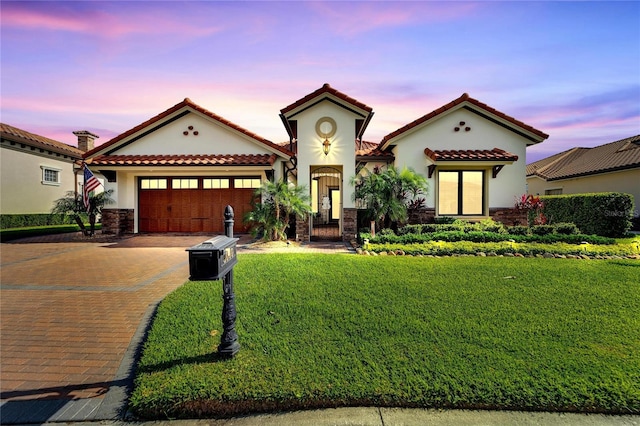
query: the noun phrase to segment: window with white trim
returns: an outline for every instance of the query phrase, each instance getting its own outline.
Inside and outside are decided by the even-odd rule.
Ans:
[[[167,179],[147,178],[141,178],[140,183],[141,190],[142,189],[167,189]]]
[[[176,178],[172,180],[172,189],[198,189],[198,179]]]
[[[203,189],[225,189],[229,188],[229,179],[227,178],[204,178],[203,181]]]
[[[59,186],[61,182],[60,180],[61,176],[61,169],[51,167],[47,166],[40,166],[42,171],[42,179],[41,183],[47,185],[52,185]]]
[[[234,180],[234,188],[239,188],[252,189],[259,188],[261,184],[261,179],[259,178],[237,178],[235,179]]]
[[[452,216],[463,215],[484,215],[484,195],[485,191],[484,176],[484,171],[480,170],[443,170],[438,173],[438,215],[448,215]]]

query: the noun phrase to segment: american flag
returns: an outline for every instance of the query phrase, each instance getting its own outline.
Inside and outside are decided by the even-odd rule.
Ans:
[[[84,163],[83,167],[84,171],[83,201],[84,206],[88,214],[90,212],[89,193],[91,192],[100,186],[100,182],[98,180]]]

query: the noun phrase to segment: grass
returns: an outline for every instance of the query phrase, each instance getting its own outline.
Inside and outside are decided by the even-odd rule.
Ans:
[[[167,297],[159,307],[142,356],[130,405],[137,414],[146,418],[224,416],[263,411],[360,405],[513,409],[621,413],[640,413],[640,262],[631,260],[585,261],[554,259],[373,257],[340,255],[265,254],[240,256],[235,275],[238,332],[242,348],[234,359],[223,361],[214,354],[221,335],[221,282],[189,282]]]

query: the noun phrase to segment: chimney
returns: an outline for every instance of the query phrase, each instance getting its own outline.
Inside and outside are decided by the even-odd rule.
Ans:
[[[86,152],[91,150],[95,148],[94,140],[100,137],[86,130],[81,130],[79,131],[74,131],[73,134],[77,136],[78,140],[78,147],[81,151]]]

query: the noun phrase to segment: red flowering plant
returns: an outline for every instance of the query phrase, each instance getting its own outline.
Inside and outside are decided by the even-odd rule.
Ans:
[[[544,202],[537,196],[523,194],[516,200],[515,207],[517,210],[526,211],[528,223],[529,226],[546,224],[548,221],[547,217],[543,214]]]

